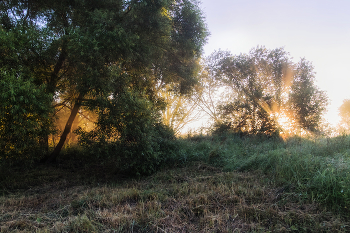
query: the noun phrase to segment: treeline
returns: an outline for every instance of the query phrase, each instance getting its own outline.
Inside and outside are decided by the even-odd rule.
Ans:
[[[164,163],[171,161],[172,154],[176,153],[175,131],[179,130],[193,117],[198,117],[197,111],[206,113],[212,118],[214,132],[231,131],[244,134],[278,136],[281,128],[278,121],[282,115],[289,118],[293,125],[315,133],[320,133],[321,117],[327,102],[326,95],[315,86],[312,65],[304,59],[296,64],[292,62],[289,54],[282,49],[268,50],[263,47],[257,47],[248,54],[234,56],[226,52],[218,52],[206,59],[200,58],[208,33],[202,13],[194,0],[165,1],[161,0],[125,1],[121,0],[79,0],[71,1],[37,0],[33,1],[9,0],[0,2],[0,90],[1,94],[0,121],[0,165],[47,163],[56,161],[73,128],[81,147],[88,158],[95,157],[115,163],[120,171],[139,174],[150,174]]]

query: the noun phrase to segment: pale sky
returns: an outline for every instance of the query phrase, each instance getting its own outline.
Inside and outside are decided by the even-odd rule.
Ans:
[[[339,119],[338,110],[344,99],[350,99],[350,48],[350,0],[201,0],[201,8],[204,14],[208,28],[211,34],[207,44],[204,48],[205,56],[209,55],[216,50],[228,50],[233,54],[248,53],[251,48],[261,45],[269,49],[283,47],[294,58],[294,62],[298,62],[303,57],[312,62],[316,76],[317,87],[326,91],[330,101],[326,117],[331,124],[336,125]]]

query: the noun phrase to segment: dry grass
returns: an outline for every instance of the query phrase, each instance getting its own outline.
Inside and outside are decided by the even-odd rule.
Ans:
[[[96,182],[92,185],[84,185],[73,178],[63,174],[55,176],[51,181],[46,181],[44,185],[34,185],[29,189],[5,195],[0,198],[0,232],[349,232],[349,218],[338,216],[315,203],[310,202],[301,195],[293,191],[293,187],[273,187],[268,178],[258,172],[252,173],[222,172],[222,170],[197,162],[183,168],[177,168],[156,173],[152,176],[138,180],[125,180],[100,184]],[[55,173],[60,174],[56,169]]]

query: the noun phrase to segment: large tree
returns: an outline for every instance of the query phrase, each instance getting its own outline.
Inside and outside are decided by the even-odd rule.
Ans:
[[[210,68],[213,74],[212,78],[217,80],[230,89],[230,95],[228,100],[219,106],[221,122],[217,122],[218,129],[232,129],[237,132],[251,134],[264,134],[271,135],[277,133],[280,127],[278,123],[282,115],[287,116],[295,123],[295,127],[297,126],[313,132],[317,131],[317,127],[321,120],[322,113],[324,112],[327,100],[324,92],[318,90],[314,83],[314,75],[311,64],[303,59],[298,64],[294,64],[288,54],[283,48],[269,50],[263,47],[258,47],[253,49],[247,54],[242,54],[234,56],[227,52],[218,52],[212,55]]]
[[[215,74],[215,78],[230,89],[230,93],[229,100],[220,106],[221,117],[221,121],[218,126],[222,127],[221,123],[228,126],[238,132],[253,134],[272,134],[277,130],[277,126],[275,117],[276,113],[283,109],[285,100],[284,95],[288,88],[288,83],[290,82],[292,65],[287,53],[282,49],[268,50],[263,47],[259,47],[251,50],[249,54],[241,54],[237,56],[233,56],[226,52],[220,52],[213,55],[215,58],[212,66]]]
[[[1,2],[1,22],[0,29],[2,41],[6,41],[0,48],[0,66],[13,70],[18,74],[34,77],[34,82],[38,85],[45,84],[47,93],[53,96],[52,103],[53,107],[68,103],[71,108],[71,112],[59,141],[52,153],[47,158],[48,162],[55,160],[64,144],[76,116],[83,106],[102,114],[107,111],[102,106],[113,106],[100,102],[122,100],[131,89],[138,94],[138,98],[145,98],[157,107],[161,102],[156,93],[155,85],[170,83],[176,84],[176,91],[183,93],[191,90],[192,85],[196,83],[196,75],[199,57],[207,34],[201,13],[195,2],[188,0],[73,0],[58,1],[54,0],[9,0]]]

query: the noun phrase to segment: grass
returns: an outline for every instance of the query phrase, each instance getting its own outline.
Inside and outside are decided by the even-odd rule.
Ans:
[[[268,177],[259,172],[226,172],[201,162],[194,162],[187,166],[159,172],[151,176],[137,180],[124,180],[117,183],[86,185],[76,185],[70,186],[68,181],[64,179],[41,186],[35,186],[28,190],[7,195],[0,198],[0,218],[1,232],[174,232],[310,232],[325,232],[334,231],[345,232],[350,230],[348,219],[340,215],[335,215],[324,207],[305,198],[297,193],[284,190],[284,187],[275,187]]]
[[[179,146],[171,165],[148,177],[127,177],[117,173],[111,164],[93,164],[79,165],[79,157],[63,162],[51,167],[42,166],[35,169],[22,170],[2,175],[0,203],[0,232],[346,232],[350,232],[349,202],[349,192],[350,180],[349,171],[350,137],[341,137],[329,139],[323,138],[310,140],[293,138],[286,141],[262,138],[241,138],[231,135],[223,135],[219,137],[200,136],[178,141]]]
[[[273,178],[276,184],[290,185],[297,191],[320,203],[337,210],[348,212],[350,205],[350,137],[339,137],[339,138],[306,140],[302,141],[296,138],[293,138],[286,142],[273,140],[258,142],[250,140],[238,144],[240,148],[237,151],[237,143],[228,141],[222,150],[222,156],[226,158],[225,167],[226,170],[242,170],[240,171],[261,170],[265,174]],[[239,153],[230,153],[234,151]]]

